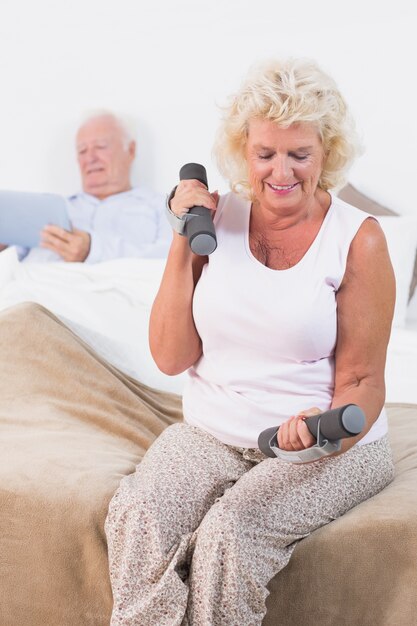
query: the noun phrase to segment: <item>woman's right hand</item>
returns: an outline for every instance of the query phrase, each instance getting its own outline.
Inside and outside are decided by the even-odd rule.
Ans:
[[[312,435],[304,422],[306,417],[310,417],[315,415],[319,415],[322,411],[318,407],[313,407],[303,411],[291,417],[279,427],[277,437],[278,445],[280,449],[287,451],[295,451],[306,449],[312,446],[316,443],[316,439]]]
[[[214,211],[216,210],[219,197],[219,195],[217,191],[210,193],[207,189],[204,184],[199,181],[194,179],[180,181],[176,189],[175,194],[170,201],[170,210],[179,217],[184,216],[193,206],[202,206]]]
[[[149,338],[151,353],[159,369],[167,375],[176,375],[191,367],[202,355],[202,343],[195,326],[192,310],[194,288],[201,274],[203,266],[207,261],[207,257],[197,255],[193,253],[186,238],[175,231],[160,287],[152,308],[149,326]],[[212,211],[216,210],[218,198],[217,192],[211,194],[199,180],[181,180],[170,202],[170,210],[178,216],[183,216],[194,206],[203,206]]]

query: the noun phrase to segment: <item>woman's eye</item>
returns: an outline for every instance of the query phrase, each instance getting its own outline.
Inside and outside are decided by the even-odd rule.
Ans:
[[[307,159],[309,155],[300,155],[294,154],[289,156],[293,156],[296,160],[301,161],[303,161]]]
[[[271,154],[262,154],[258,155],[258,158],[262,160],[266,160],[271,159],[273,155]]]

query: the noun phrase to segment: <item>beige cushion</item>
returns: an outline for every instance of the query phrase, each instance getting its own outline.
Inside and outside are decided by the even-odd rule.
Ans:
[[[153,440],[167,426],[181,419],[181,398],[140,384],[104,361],[47,310],[31,302],[0,312],[0,576],[0,626],[108,626],[112,604],[104,526],[108,504],[122,477],[132,473]],[[417,405],[389,405],[388,418],[396,471],[395,479],[386,489],[298,543],[290,562],[269,584],[268,611],[262,626],[413,626],[417,612]]]

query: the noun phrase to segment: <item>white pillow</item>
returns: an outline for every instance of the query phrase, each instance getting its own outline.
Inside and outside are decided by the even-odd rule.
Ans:
[[[406,322],[407,310],[410,286],[412,280],[417,244],[417,217],[411,216],[375,216],[383,230],[387,240],[388,248],[396,279],[396,302],[394,314],[393,326],[398,327],[404,327]]]
[[[416,289],[408,305],[406,323],[407,327],[412,326],[416,326],[417,324],[417,289]]]

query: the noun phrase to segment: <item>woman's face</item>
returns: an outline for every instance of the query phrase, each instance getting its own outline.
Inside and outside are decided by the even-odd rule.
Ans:
[[[246,157],[248,165],[249,181],[253,190],[255,197],[262,207],[270,209],[292,210],[302,206],[313,199],[323,167],[324,153],[321,141],[316,127],[309,123],[298,123],[284,128],[269,120],[255,119],[250,121],[246,150]]]

